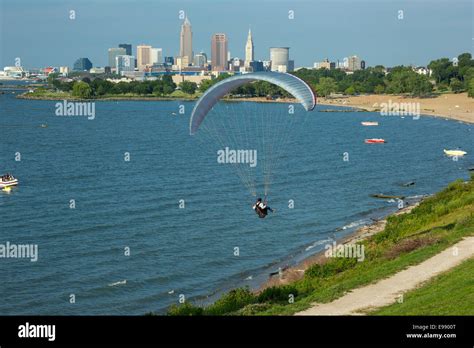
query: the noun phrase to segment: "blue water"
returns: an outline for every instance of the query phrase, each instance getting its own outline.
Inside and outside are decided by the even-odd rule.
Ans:
[[[396,202],[371,198],[370,193],[400,194],[412,197],[434,193],[456,178],[468,179],[468,167],[473,165],[473,126],[437,118],[383,117],[375,113],[315,113],[293,137],[288,160],[278,168],[272,188],[271,204],[278,211],[272,216],[261,221],[250,208],[252,198],[232,171],[216,163],[215,154],[202,150],[188,134],[189,114],[194,103],[186,101],[186,115],[172,115],[183,102],[96,102],[96,118],[54,116],[55,101],[28,101],[16,99],[10,91],[0,97],[0,172],[11,172],[22,181],[11,193],[0,192],[0,243],[39,244],[39,258],[36,263],[25,259],[0,259],[0,315],[23,314],[143,314],[150,311],[162,312],[182,294],[188,299],[202,299],[220,289],[249,284],[255,286],[280,264],[290,262],[317,250],[323,241],[343,235],[353,228],[368,221],[370,217],[385,214],[396,209]],[[470,153],[456,162],[443,155],[443,148],[459,147]],[[362,141],[370,136],[388,139],[387,145],[366,145]],[[379,120],[380,127],[361,127],[360,121]],[[399,184],[416,180],[416,186],[405,188]],[[287,209],[289,199],[295,200],[295,209]],[[130,152],[131,162],[124,161],[124,152]],[[349,162],[342,161],[342,154],[348,151]],[[76,304],[69,303],[70,294],[76,295]],[[75,199],[76,209],[70,209],[70,199]],[[124,256],[125,247],[130,247],[131,256]],[[185,200],[185,209],[179,209],[180,199]],[[15,161],[15,152],[21,153],[21,161]],[[234,247],[239,247],[240,256],[234,256]],[[318,105],[317,110],[331,108]]]

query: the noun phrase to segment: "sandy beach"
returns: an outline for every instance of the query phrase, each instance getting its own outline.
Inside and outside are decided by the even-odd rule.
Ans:
[[[428,98],[416,98],[398,95],[369,95],[347,96],[336,98],[329,98],[317,97],[317,105],[328,105],[359,108],[368,111],[379,111],[382,107],[383,103],[399,103],[419,103],[419,107],[421,115],[441,117],[457,120],[469,123],[474,123],[474,98],[469,98],[466,93],[453,94],[453,92]],[[266,102],[273,102],[294,103],[296,99],[290,98],[282,98],[275,100],[269,100],[259,97],[251,98],[228,99],[228,100],[243,101]]]
[[[326,98],[318,98],[318,104],[323,105],[328,105],[349,106],[361,108],[370,111],[377,111],[381,109],[381,104],[386,103],[419,103],[421,115],[436,116],[457,120],[469,123],[474,123],[474,98],[469,98],[466,93],[454,94],[450,93],[428,98],[415,98],[396,95],[364,95],[330,99]]]

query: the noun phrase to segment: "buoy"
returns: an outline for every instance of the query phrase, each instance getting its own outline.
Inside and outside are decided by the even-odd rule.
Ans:
[[[11,192],[11,187],[7,186],[3,188],[3,191],[8,193]]]

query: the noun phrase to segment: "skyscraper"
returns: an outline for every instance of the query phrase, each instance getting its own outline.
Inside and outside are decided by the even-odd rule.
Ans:
[[[227,70],[227,61],[228,41],[226,35],[222,33],[217,33],[212,36],[211,43],[211,60],[212,70],[217,71],[223,71]]]
[[[155,64],[163,63],[162,49],[160,48],[151,48],[150,55],[151,53],[151,63],[152,65]]]
[[[193,65],[199,67],[204,67],[207,63],[207,55],[203,52],[199,52],[201,53],[197,54],[194,56]]]
[[[137,46],[137,67],[139,71],[144,71],[147,67],[152,65],[151,60],[151,51],[152,47],[148,45],[141,45]]]
[[[251,33],[251,30],[249,29],[247,41],[245,48],[245,66],[248,67],[250,66],[250,62],[253,61],[254,61],[254,46]]]
[[[181,27],[180,40],[180,56],[183,57],[188,57],[188,61],[190,62],[193,60],[192,39],[192,31],[191,24],[187,17],[186,17],[184,22]]]
[[[116,61],[116,56],[121,55],[125,55],[126,53],[126,49],[124,48],[109,48],[108,51],[108,66],[109,66],[115,69]]]
[[[134,67],[135,57],[128,55],[119,55],[117,56],[116,57],[116,62],[115,67],[116,73],[120,75],[124,71],[134,71]]]
[[[354,71],[361,70],[362,68],[361,63],[361,59],[357,56],[353,55],[355,56],[352,56],[348,57],[348,62],[347,69],[350,71]],[[364,61],[364,65],[365,67],[365,63]]]
[[[127,55],[131,56],[132,54],[132,45],[130,44],[119,44],[118,47],[120,48],[124,48],[126,51],[126,55]]]
[[[173,57],[168,56],[164,57],[164,62],[166,65],[170,65],[170,66],[174,64],[174,57]]]

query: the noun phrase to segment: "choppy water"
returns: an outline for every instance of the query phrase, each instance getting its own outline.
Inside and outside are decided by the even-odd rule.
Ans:
[[[0,192],[0,243],[39,244],[39,258],[37,262],[21,259],[0,259],[0,314],[142,314],[149,311],[162,311],[184,294],[188,299],[199,298],[232,286],[253,285],[266,278],[268,271],[321,249],[326,240],[343,235],[371,219],[396,209],[396,202],[371,198],[369,193],[401,194],[412,197],[436,192],[455,179],[468,177],[467,168],[473,165],[473,127],[459,122],[425,117],[415,121],[408,117],[383,117],[375,113],[315,113],[294,138],[291,158],[275,178],[271,203],[278,213],[261,221],[250,208],[252,199],[233,172],[217,165],[215,156],[200,149],[188,134],[189,115],[172,115],[182,102],[96,102],[96,120],[90,121],[83,117],[59,117],[54,115],[54,101],[23,101],[8,92],[0,97],[0,172],[12,172],[22,183],[10,193]],[[470,154],[456,162],[443,156],[443,148],[461,147]],[[381,136],[390,142],[382,145],[365,145],[362,139]],[[380,127],[361,127],[360,121],[379,120]],[[405,188],[399,184],[415,180],[417,185]],[[288,199],[295,200],[295,209],[287,209]],[[342,153],[348,151],[350,162],[342,162]],[[76,294],[76,304],[69,304],[70,294]],[[131,162],[124,161],[124,152],[130,152]],[[185,200],[185,209],[178,209],[180,199]],[[76,209],[70,209],[70,199],[75,199]],[[125,247],[130,247],[131,256],[124,256]],[[234,256],[234,247],[239,247],[240,257]],[[21,161],[15,161],[16,152],[21,153]],[[185,109],[190,111],[194,103],[188,102]]]

